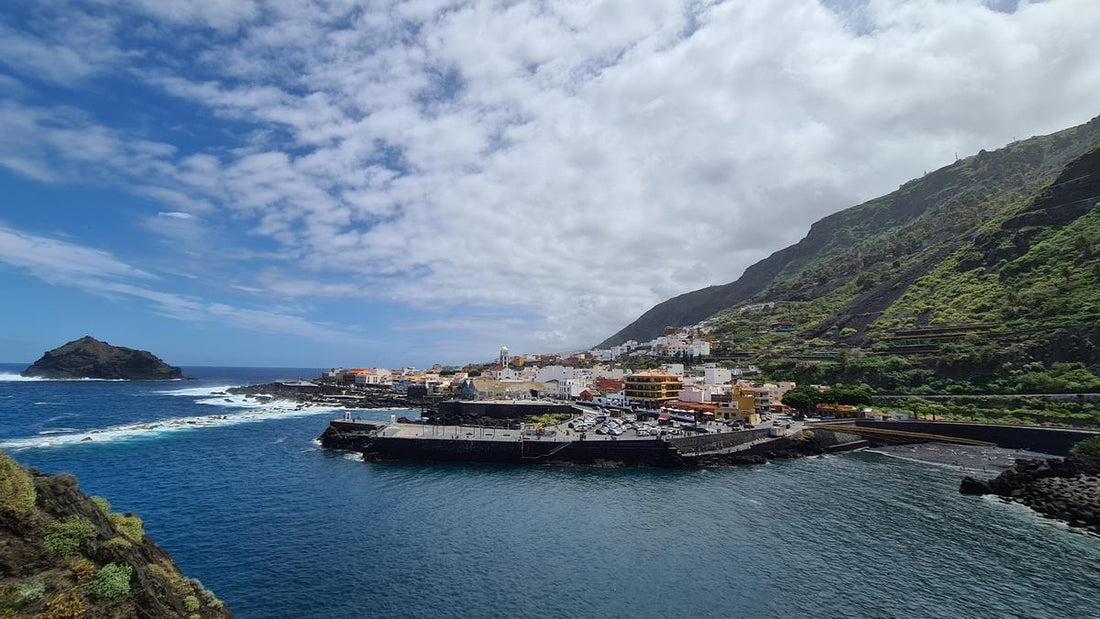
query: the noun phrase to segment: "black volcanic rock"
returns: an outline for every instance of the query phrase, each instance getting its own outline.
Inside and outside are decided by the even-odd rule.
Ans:
[[[85,336],[45,353],[39,360],[22,372],[22,376],[61,379],[86,378],[107,379],[158,380],[182,378],[181,369],[166,364],[161,359],[146,351],[114,346],[89,336]]]

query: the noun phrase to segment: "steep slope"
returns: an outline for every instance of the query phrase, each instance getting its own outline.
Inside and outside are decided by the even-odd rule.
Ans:
[[[804,239],[749,267],[739,279],[731,283],[690,292],[661,303],[599,345],[604,348],[631,339],[645,341],[659,335],[666,325],[692,325],[751,299],[803,302],[816,301],[815,307],[804,308],[803,322],[820,323],[830,315],[844,314],[848,319],[821,324],[821,334],[840,327],[840,322],[851,323],[859,330],[872,322],[902,294],[907,286],[964,244],[981,224],[1022,202],[1049,184],[1067,163],[1100,145],[1100,116],[1082,125],[1046,136],[1031,138],[992,152],[984,151],[902,185],[897,191],[824,218],[814,224]]]
[[[75,478],[68,474],[51,476],[25,471],[0,451],[0,617],[37,616],[47,618],[76,617],[233,617],[223,604],[196,580],[185,578],[164,550],[145,537],[141,520],[131,514],[110,513],[108,502],[90,497],[79,490]]]
[[[992,324],[1001,329],[1040,331],[1058,328],[1073,329],[1082,336],[1076,344],[1091,346],[1075,359],[1095,366],[1100,365],[1100,309],[1100,147],[1071,162],[1053,183],[1032,200],[1006,213],[979,229],[963,247],[941,262],[907,288],[874,325],[880,329],[945,324]]]

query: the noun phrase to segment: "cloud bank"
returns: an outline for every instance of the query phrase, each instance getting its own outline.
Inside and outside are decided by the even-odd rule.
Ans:
[[[193,253],[197,226],[264,244],[265,265],[238,287],[289,300],[383,300],[441,313],[435,323],[473,332],[470,346],[497,345],[505,337],[517,349],[557,350],[593,344],[666,297],[735,278],[751,263],[801,238],[815,219],[895,188],[899,183],[972,152],[1085,121],[1096,114],[1100,79],[1100,6],[1093,0],[986,2],[975,0],[725,2],[709,1],[435,2],[151,2],[132,0],[106,10],[95,2],[56,5],[20,22],[0,24],[0,62],[21,81],[86,93],[109,76],[143,92],[193,107],[173,131],[156,122],[138,126],[106,121],[74,105],[26,97],[0,105],[0,166],[46,183],[75,178],[114,183],[157,202],[147,227]],[[86,34],[70,39],[64,16],[71,16]],[[221,311],[210,305],[200,315],[217,319]]]

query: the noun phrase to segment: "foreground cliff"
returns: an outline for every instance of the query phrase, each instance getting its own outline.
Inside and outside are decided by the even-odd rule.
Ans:
[[[232,617],[231,611],[197,580],[184,577],[167,553],[144,535],[142,520],[131,514],[111,513],[107,501],[83,494],[73,476],[65,473],[54,476],[26,471],[0,452],[0,618],[34,616],[49,618],[74,617]]]
[[[93,378],[98,379],[160,380],[182,378],[181,369],[171,366],[147,351],[114,346],[87,335],[47,352],[38,360],[22,372],[22,376],[61,379]]]

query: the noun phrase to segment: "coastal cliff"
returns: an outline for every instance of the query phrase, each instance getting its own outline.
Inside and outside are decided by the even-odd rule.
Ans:
[[[91,378],[98,379],[160,380],[183,378],[179,367],[171,366],[147,351],[115,346],[86,335],[47,352],[38,360],[22,372],[22,376],[61,379]]]
[[[0,618],[31,616],[50,618],[75,617],[176,617],[199,618],[232,617],[231,611],[197,580],[185,578],[168,554],[144,535],[142,520],[133,514],[112,513],[106,500],[84,494],[71,474],[45,475],[23,469],[0,451]]]

